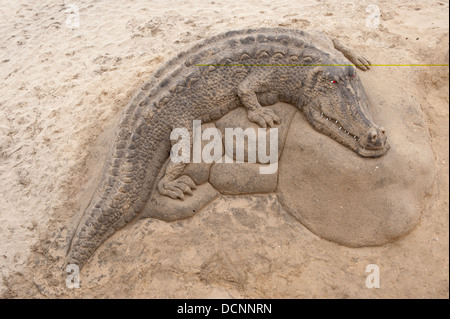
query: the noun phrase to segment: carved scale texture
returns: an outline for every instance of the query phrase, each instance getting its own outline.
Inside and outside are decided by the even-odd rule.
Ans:
[[[263,92],[256,92],[262,105],[272,104],[279,100],[296,104],[300,98],[293,93],[307,77],[308,68],[294,67],[276,67],[278,71],[270,70],[271,66],[263,67],[250,66],[257,64],[284,64],[333,63],[330,55],[318,49],[311,43],[313,38],[306,32],[294,30],[276,29],[254,29],[249,30],[232,31],[204,40],[190,49],[182,52],[161,67],[133,98],[125,110],[120,122],[110,156],[102,174],[101,180],[73,236],[67,262],[82,267],[94,251],[110,236],[137,216],[148,199],[158,173],[169,154],[170,148],[169,134],[173,127],[189,127],[194,119],[200,119],[205,122],[217,119],[241,104],[237,92],[239,84],[251,75],[256,79],[262,78],[268,74],[275,74]],[[245,66],[222,66],[231,64]]]

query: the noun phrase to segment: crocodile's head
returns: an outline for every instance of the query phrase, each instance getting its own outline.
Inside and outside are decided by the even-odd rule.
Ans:
[[[368,99],[365,93],[361,82],[353,66],[322,66],[314,69],[310,75],[307,95],[311,98],[309,103],[304,106],[304,112],[313,126],[322,133],[329,136],[345,146],[351,149],[361,156],[366,157],[379,157],[385,154],[390,147],[387,141],[387,137],[385,129],[379,126],[374,123],[369,112],[368,103]]]

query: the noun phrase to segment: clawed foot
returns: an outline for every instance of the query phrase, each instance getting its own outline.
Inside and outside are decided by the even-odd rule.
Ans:
[[[261,107],[251,111],[248,111],[248,119],[252,122],[256,123],[260,126],[264,128],[268,126],[271,127],[275,125],[273,124],[277,124],[281,123],[277,115],[270,109]]]
[[[158,187],[160,194],[171,197],[173,199],[179,199],[184,200],[184,193],[192,195],[192,189],[197,189],[196,185],[193,180],[189,176],[184,175],[174,180],[170,181],[163,178],[161,180],[158,184]]]
[[[348,57],[351,62],[358,68],[364,71],[370,70],[371,62],[363,56],[355,54],[352,54],[354,55]]]

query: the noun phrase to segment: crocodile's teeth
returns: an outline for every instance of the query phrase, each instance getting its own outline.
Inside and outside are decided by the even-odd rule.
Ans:
[[[337,119],[335,122],[336,123],[338,123]]]
[[[343,127],[339,127],[339,130],[343,129],[341,128]]]

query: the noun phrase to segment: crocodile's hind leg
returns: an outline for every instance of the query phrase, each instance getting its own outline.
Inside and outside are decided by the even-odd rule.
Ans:
[[[139,218],[154,218],[169,222],[183,219],[191,217],[195,215],[203,208],[220,196],[220,194],[209,182],[205,182],[198,185],[192,196],[184,196],[184,200],[174,200],[170,197],[161,194],[158,190],[158,186],[154,185],[152,192],[152,194],[148,200]],[[169,158],[157,176],[157,180],[161,180],[164,176],[166,167],[170,162],[170,158]],[[203,164],[194,164],[198,166]],[[206,169],[209,171],[209,165]]]
[[[336,50],[340,51],[342,54],[358,68],[365,71],[370,69],[371,63],[369,60],[360,54],[352,50],[338,41],[338,40],[333,38],[331,39]]]
[[[158,184],[158,189],[160,194],[171,197],[173,199],[184,199],[184,194],[192,195],[192,189],[196,189],[196,184],[190,177],[186,175],[182,175],[183,172],[188,163],[189,162],[182,162],[174,161],[172,155],[173,155],[171,150],[171,155],[165,171],[164,175]],[[184,138],[189,138],[189,144],[184,147],[189,147],[192,151],[193,123],[191,122],[187,122],[183,125],[180,125],[179,128],[186,129],[188,134]],[[180,142],[180,140],[171,140],[172,149],[175,144]]]

